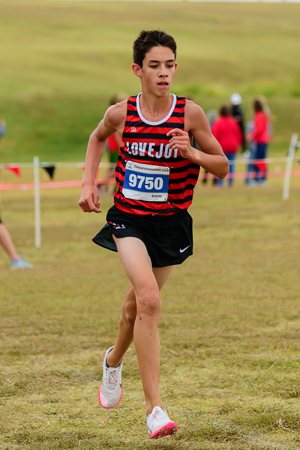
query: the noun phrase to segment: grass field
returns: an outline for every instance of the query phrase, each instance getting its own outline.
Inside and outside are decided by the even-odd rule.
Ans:
[[[270,152],[285,154],[292,132],[299,132],[300,114],[300,75],[299,4],[158,2],[103,2],[0,0],[0,54],[1,70],[0,93],[0,117],[6,118],[8,127],[7,134],[1,145],[1,162],[30,161],[35,154],[45,161],[81,161],[89,134],[97,125],[109,103],[109,98],[118,91],[136,94],[141,87],[131,71],[133,41],[142,28],[161,28],[174,35],[178,44],[178,68],[173,87],[174,93],[192,96],[206,111],[228,101],[231,93],[237,91],[243,95],[247,121],[251,118],[251,104],[254,96],[261,94],[266,96],[274,118],[274,132]]]
[[[149,441],[145,425],[143,394],[134,347],[129,350],[124,365],[124,392],[122,401],[116,410],[103,411],[98,404],[97,391],[99,386],[103,353],[113,342],[126,281],[116,254],[99,248],[90,241],[105,221],[105,213],[113,200],[108,194],[102,197],[103,215],[85,215],[77,206],[79,188],[41,191],[42,209],[42,249],[34,249],[33,210],[32,191],[2,193],[3,218],[11,232],[19,252],[36,266],[33,270],[11,272],[4,252],[0,253],[1,316],[0,321],[0,450],[113,449],[188,449],[227,450],[272,449],[283,450],[300,449],[300,411],[300,367],[299,336],[300,327],[299,266],[299,250],[300,230],[299,205],[300,184],[298,178],[293,178],[290,201],[282,202],[282,179],[271,179],[267,188],[245,188],[239,179],[231,191],[198,185],[191,213],[194,218],[195,254],[180,267],[176,267],[162,293],[163,311],[160,326],[162,349],[161,374],[161,393],[170,414],[180,427],[177,435],[155,442]]]
[[[36,266],[33,270],[11,271],[6,254],[0,252],[0,450],[103,450],[107,449],[212,450],[300,450],[300,350],[299,346],[300,314],[299,278],[300,224],[299,209],[300,177],[292,177],[290,200],[282,201],[282,178],[273,177],[266,188],[246,188],[240,178],[231,190],[198,185],[190,212],[194,219],[195,254],[181,266],[175,268],[162,292],[163,310],[160,326],[161,344],[161,394],[170,415],[179,425],[179,432],[174,436],[153,442],[149,441],[145,424],[145,405],[134,346],[129,349],[124,366],[124,395],[116,410],[103,411],[97,401],[104,349],[113,344],[126,283],[117,254],[99,248],[90,241],[105,222],[105,214],[113,199],[105,193],[102,198],[103,215],[83,214],[78,207],[79,188],[41,190],[42,248],[34,248],[33,191],[0,192],[1,216],[11,233],[19,254]],[[141,28],[160,28],[174,34],[178,43],[178,67],[173,92],[191,95],[206,111],[227,102],[232,91],[239,91],[243,97],[248,120],[251,116],[250,106],[254,95],[265,94],[274,117],[274,132],[269,156],[285,156],[292,132],[299,132],[300,112],[299,4],[232,3],[20,1],[0,0],[0,116],[6,119],[9,130],[1,142],[0,163],[31,161],[35,154],[43,161],[83,161],[88,137],[106,109],[111,95],[118,91],[136,94],[140,88],[130,69],[132,43]],[[32,182],[32,169],[22,169],[21,180],[4,170],[0,182]],[[54,180],[81,179],[82,169],[58,169]],[[41,169],[41,182],[48,179]],[[284,170],[277,162],[273,170]]]

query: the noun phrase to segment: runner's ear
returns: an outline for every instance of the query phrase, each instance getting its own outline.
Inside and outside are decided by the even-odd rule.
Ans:
[[[132,69],[134,73],[137,77],[141,78],[142,74],[141,76],[141,68],[138,64],[134,63],[132,65]]]

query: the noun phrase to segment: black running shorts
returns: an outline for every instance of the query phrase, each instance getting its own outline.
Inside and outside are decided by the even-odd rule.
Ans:
[[[186,209],[185,210],[173,215],[164,216],[152,215],[141,216],[125,213],[112,206],[107,214],[107,223],[93,239],[96,244],[113,251],[118,251],[112,236],[113,235],[117,238],[134,237],[140,239],[145,245],[152,262],[152,267],[163,267],[180,264],[186,259],[193,254],[193,243],[192,218]]]

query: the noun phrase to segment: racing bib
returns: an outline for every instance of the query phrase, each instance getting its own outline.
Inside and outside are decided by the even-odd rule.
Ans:
[[[143,164],[131,161],[127,161],[126,165],[124,182],[122,192],[124,196],[129,199],[139,200],[153,202],[165,202],[168,198],[168,189],[170,169],[169,167]]]

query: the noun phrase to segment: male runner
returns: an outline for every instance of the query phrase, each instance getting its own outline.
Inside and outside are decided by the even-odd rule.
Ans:
[[[159,392],[160,348],[158,325],[161,312],[160,290],[166,281],[174,265],[182,263],[193,252],[192,219],[187,210],[191,204],[200,166],[220,178],[224,178],[228,172],[228,161],[216,139],[212,136],[209,124],[202,109],[193,102],[169,93],[176,67],[176,43],[173,37],[161,31],[141,31],[133,46],[133,72],[140,79],[141,93],[110,107],[97,127],[92,133],[88,143],[82,192],[79,203],[83,211],[100,213],[99,193],[95,185],[95,175],[104,152],[107,138],[117,131],[122,137],[124,144],[120,149],[115,174],[118,189],[114,196],[114,205],[107,213],[107,223],[94,239],[97,244],[118,252],[122,265],[130,282],[124,299],[118,334],[114,345],[105,352],[103,367],[103,380],[99,392],[99,400],[102,407],[111,409],[119,403],[122,393],[121,374],[124,356],[130,344],[134,341],[145,395],[148,432],[153,439],[175,433],[178,428],[165,411]],[[201,150],[191,147],[193,137]]]

